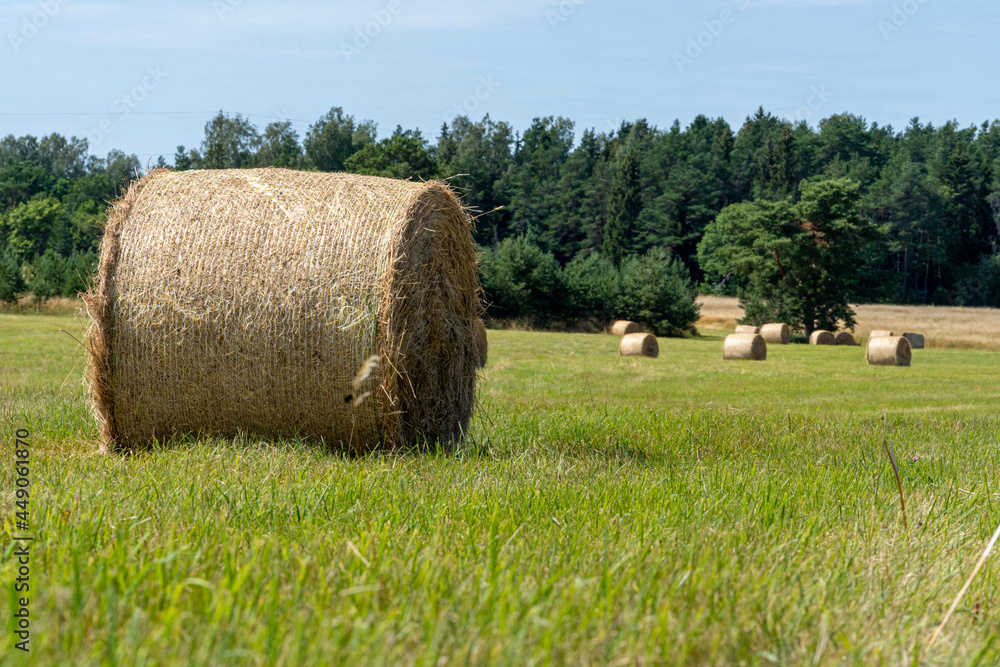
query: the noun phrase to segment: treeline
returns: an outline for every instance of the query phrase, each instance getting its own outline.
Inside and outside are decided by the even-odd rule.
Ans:
[[[399,128],[380,139],[374,122],[357,120],[335,107],[299,136],[289,122],[272,122],[261,130],[243,116],[220,113],[207,123],[200,147],[179,147],[172,160],[176,169],[240,168],[274,166],[419,179],[448,178],[476,215],[475,240],[483,247],[484,285],[496,316],[537,320],[621,317],[635,309],[635,299],[627,294],[629,266],[639,261],[655,264],[664,284],[687,281],[705,291],[736,294],[746,281],[737,271],[720,272],[699,262],[698,248],[707,227],[727,206],[743,202],[798,202],[806,185],[845,178],[855,183],[857,214],[878,232],[867,244],[855,271],[865,278],[851,285],[850,301],[1000,306],[1000,263],[996,244],[1000,222],[1000,121],[964,128],[951,121],[938,127],[913,120],[902,131],[847,114],[829,116],[816,129],[802,122],[794,124],[759,110],[735,130],[724,120],[700,116],[686,127],[659,128],[642,119],[603,129],[583,129],[578,142],[572,120],[540,117],[521,133],[505,122],[458,117],[441,128],[432,142],[416,131]],[[0,240],[4,268],[0,270],[0,299],[11,296],[1,285],[16,263],[25,289],[43,297],[52,291],[45,264],[64,263],[60,294],[73,291],[71,264],[92,260],[104,205],[140,167],[134,156],[113,153],[103,160],[87,156],[86,141],[52,136],[41,139],[10,136],[0,142]],[[583,295],[582,273],[593,287]]]

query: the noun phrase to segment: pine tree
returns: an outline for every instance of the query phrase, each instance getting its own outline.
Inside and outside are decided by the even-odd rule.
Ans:
[[[608,211],[602,250],[616,265],[620,265],[623,259],[632,254],[637,228],[636,224],[643,207],[639,166],[631,150],[626,150],[613,178],[608,200]]]

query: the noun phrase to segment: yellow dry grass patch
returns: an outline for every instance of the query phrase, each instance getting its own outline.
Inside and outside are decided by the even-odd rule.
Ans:
[[[941,306],[915,306],[862,304],[854,306],[857,316],[856,338],[864,340],[872,330],[891,330],[895,332],[913,332],[925,334],[927,347],[971,349],[1000,350],[1000,309]],[[736,298],[703,295],[698,298],[701,309],[701,317],[697,323],[699,327],[720,328],[735,328],[736,322],[743,314]]]

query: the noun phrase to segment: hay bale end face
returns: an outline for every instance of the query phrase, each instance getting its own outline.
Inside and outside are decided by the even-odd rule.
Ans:
[[[836,345],[840,345],[853,346],[856,344],[853,336],[850,332],[842,331],[835,334],[835,341]]]
[[[760,334],[760,328],[755,326],[749,325],[736,325],[734,333],[739,334]]]
[[[477,367],[482,368],[486,366],[488,359],[488,344],[487,331],[482,320],[477,318],[475,326],[476,340],[476,347],[478,355]]]
[[[642,332],[642,327],[640,324],[630,321],[615,321],[611,327],[611,335],[622,336],[629,334]]]
[[[112,207],[104,234],[96,284],[86,299],[92,322],[89,333],[91,398],[106,449],[131,450],[186,432],[231,438],[237,434],[316,437],[356,452],[406,448],[426,442],[456,443],[467,430],[474,402],[477,363],[476,322],[479,311],[479,280],[470,220],[450,189],[440,182],[419,183],[344,174],[299,172],[281,169],[182,171],[156,170],[132,184],[125,196]]]
[[[811,345],[836,345],[837,343],[835,335],[827,330],[814,330],[810,336],[809,343]]]
[[[896,366],[910,366],[912,356],[910,343],[905,337],[899,336],[887,337],[883,336],[869,339],[866,350],[866,360],[869,365]]]
[[[873,338],[884,337],[890,337],[894,335],[893,331],[885,330],[874,330],[869,333],[869,339]]]
[[[628,356],[657,357],[659,352],[658,343],[656,337],[651,334],[643,333],[631,333],[622,337],[620,344],[620,356]]]
[[[762,335],[750,333],[738,333],[727,336],[724,342],[723,355],[723,360],[747,360],[762,361],[766,360],[767,346]]]
[[[903,333],[902,335],[907,339],[910,344],[911,349],[923,349],[925,345],[924,335],[917,333]]]
[[[787,324],[781,323],[770,323],[762,326],[759,333],[764,339],[766,343],[771,344],[786,345],[790,343],[791,339],[791,329]]]

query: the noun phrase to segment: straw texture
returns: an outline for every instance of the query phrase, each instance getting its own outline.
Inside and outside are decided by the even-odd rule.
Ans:
[[[911,349],[923,349],[925,345],[924,335],[917,333],[903,333],[902,335],[907,339],[910,344]]]
[[[622,336],[627,334],[638,333],[642,332],[642,326],[637,323],[629,321],[615,321],[611,326],[611,335]]]
[[[894,335],[893,331],[885,330],[874,330],[869,333],[869,339],[873,338],[884,337],[890,337]]]
[[[478,355],[478,360],[477,364],[479,368],[485,367],[488,360],[488,344],[487,331],[481,319],[477,318],[475,331],[476,335],[476,348]]]
[[[908,340],[900,335],[891,337],[878,337],[869,339],[866,350],[866,360],[869,365],[904,366],[910,366],[912,354],[910,345]]]
[[[259,169],[175,172],[158,169],[135,183],[109,213],[95,288],[85,297],[92,320],[89,334],[91,398],[106,449],[134,449],[183,432],[229,437],[241,433],[319,437],[359,453],[380,448],[405,448],[427,441],[456,442],[466,430],[473,409],[477,366],[476,323],[480,308],[477,263],[468,217],[447,186],[350,175]]]
[[[656,337],[651,334],[645,333],[631,333],[622,337],[620,344],[620,356],[632,356],[657,357],[659,352],[658,343]]]
[[[760,334],[760,328],[755,326],[747,325],[737,325],[735,328],[734,333],[739,334]]]
[[[764,339],[766,343],[773,344],[786,345],[790,343],[791,337],[791,331],[789,325],[782,323],[770,323],[762,326],[759,333]]]
[[[827,330],[816,330],[811,333],[809,341],[810,345],[836,345],[837,343],[835,335]]]
[[[723,354],[723,360],[747,360],[762,361],[766,360],[767,346],[762,335],[750,333],[736,333],[727,336],[724,341]]]
[[[835,341],[836,345],[842,345],[853,346],[856,344],[853,336],[850,332],[842,331],[835,334]]]

